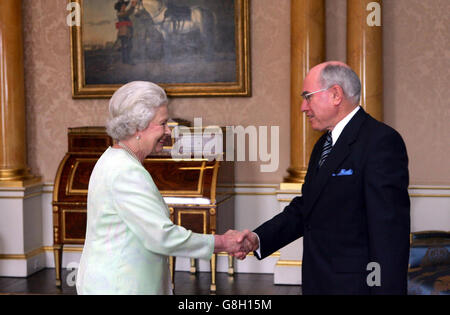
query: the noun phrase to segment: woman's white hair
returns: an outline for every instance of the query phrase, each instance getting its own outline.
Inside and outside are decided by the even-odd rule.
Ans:
[[[137,132],[146,129],[149,123],[153,119],[157,107],[168,104],[167,96],[164,90],[159,86],[151,82],[141,81],[134,81],[124,85],[115,92],[109,102],[109,117],[106,124],[106,131],[114,140],[123,140],[129,138]]]
[[[347,66],[342,65],[338,64],[329,64],[323,68],[320,76],[321,86],[324,88],[329,88],[335,85],[339,85],[342,89],[345,96],[354,104],[359,104],[360,99],[361,87],[361,83],[359,78],[353,70]]]

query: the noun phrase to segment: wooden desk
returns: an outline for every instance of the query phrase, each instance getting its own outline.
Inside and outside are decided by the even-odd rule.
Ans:
[[[171,219],[175,223],[195,232],[208,234],[223,233],[234,227],[234,199],[232,193],[218,193],[217,185],[222,184],[233,185],[234,174],[233,163],[215,160],[209,161],[195,153],[181,160],[175,160],[171,157],[170,150],[173,144],[169,139],[161,153],[147,157],[143,164],[152,176],[155,183],[169,206]],[[61,287],[61,269],[63,246],[69,244],[84,244],[86,231],[87,209],[87,194],[90,175],[98,159],[107,148],[113,145],[113,141],[106,133],[104,127],[83,127],[79,128],[69,128],[68,137],[68,151],[60,163],[55,179],[53,198],[53,215],[54,251],[56,274],[56,285]],[[216,271],[216,253],[211,260],[211,293],[216,291],[215,275]],[[232,256],[228,258],[229,266],[229,275],[234,273]],[[174,280],[175,259],[171,257],[171,263],[172,279]],[[195,273],[195,261],[191,259],[191,272]]]

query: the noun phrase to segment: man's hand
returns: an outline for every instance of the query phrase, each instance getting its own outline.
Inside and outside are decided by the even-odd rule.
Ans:
[[[256,234],[246,229],[245,231],[239,232],[238,243],[243,243],[243,245],[244,246],[240,247],[245,249],[244,251],[234,252],[233,256],[241,260],[245,259],[249,252],[253,252],[259,248],[259,240]]]
[[[215,247],[214,251],[215,253],[225,251],[231,254],[241,251],[245,251],[242,240],[238,242],[238,239],[241,239],[240,232],[234,230],[230,230],[225,233],[226,234],[220,235],[215,235]]]

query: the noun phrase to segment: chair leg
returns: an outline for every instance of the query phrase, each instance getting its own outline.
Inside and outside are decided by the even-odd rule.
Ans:
[[[193,258],[191,258],[190,261],[191,264],[190,271],[191,274],[196,274],[197,269],[196,266],[196,260]]]
[[[61,287],[62,286],[61,275],[62,255],[62,248],[63,248],[61,244],[55,244],[53,248],[55,265],[56,276],[56,280],[55,283],[57,287]]]
[[[170,256],[169,259],[169,263],[171,276],[172,282],[172,286],[173,292],[175,289],[174,279],[175,277],[175,273],[176,257],[172,256]]]
[[[211,279],[210,292],[211,294],[215,294],[216,292],[216,254],[213,254],[211,260]]]
[[[233,262],[234,264],[233,256],[229,255],[228,256],[228,275],[233,276],[234,274],[234,269]]]

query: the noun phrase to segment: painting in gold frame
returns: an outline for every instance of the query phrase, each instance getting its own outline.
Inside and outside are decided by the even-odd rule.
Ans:
[[[190,96],[251,96],[250,59],[249,0],[75,0],[81,7],[81,26],[71,26],[72,80],[72,98],[109,98],[122,85],[131,81],[141,80],[154,82],[162,86],[170,97]]]

